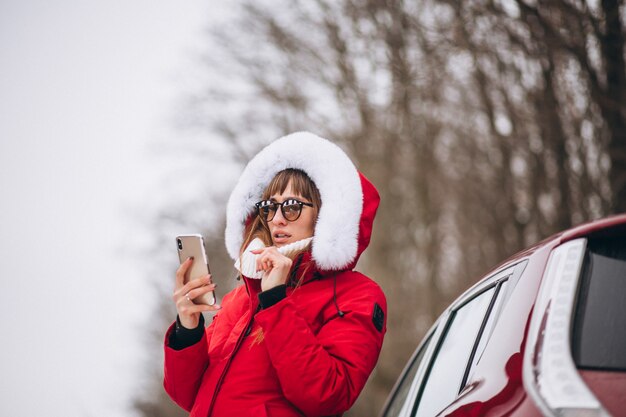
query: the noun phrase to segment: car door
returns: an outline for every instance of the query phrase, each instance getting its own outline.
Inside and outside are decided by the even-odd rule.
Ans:
[[[512,286],[510,282],[513,277],[518,278],[525,262],[521,262],[496,273],[482,281],[453,303],[441,316],[413,356],[382,413],[382,417],[433,417],[450,405],[457,398],[474,366],[479,361],[504,299]]]

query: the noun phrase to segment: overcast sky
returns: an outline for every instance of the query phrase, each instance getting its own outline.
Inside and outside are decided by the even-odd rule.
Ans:
[[[133,333],[152,306],[142,295],[145,285],[141,262],[119,255],[129,248],[130,253],[147,238],[144,226],[133,221],[133,215],[149,206],[164,170],[149,151],[154,140],[168,133],[176,95],[180,93],[179,77],[193,62],[204,41],[203,33],[215,8],[212,2],[147,0],[124,1],[46,0],[0,0],[0,309],[3,346],[0,358],[0,416],[129,416],[127,405],[138,384],[136,376],[140,374],[142,340]]]

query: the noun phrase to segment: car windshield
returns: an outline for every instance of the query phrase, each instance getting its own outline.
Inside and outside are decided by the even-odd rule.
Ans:
[[[574,359],[578,368],[620,371],[626,371],[626,293],[626,236],[609,238],[589,239],[573,330],[572,345]]]

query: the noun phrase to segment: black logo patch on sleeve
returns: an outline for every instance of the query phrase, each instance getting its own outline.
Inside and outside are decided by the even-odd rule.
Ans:
[[[384,323],[384,312],[380,306],[376,303],[374,305],[372,320],[374,325],[379,332],[382,332]]]

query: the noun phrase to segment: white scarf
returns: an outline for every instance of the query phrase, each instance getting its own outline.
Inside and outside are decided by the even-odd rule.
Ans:
[[[237,270],[241,272],[241,274],[249,278],[261,279],[263,275],[264,270],[256,271],[256,262],[259,255],[251,253],[251,251],[265,248],[265,245],[260,238],[256,238],[250,242],[250,243],[241,256],[236,261],[234,265]],[[297,253],[307,248],[310,244],[313,238],[309,237],[286,245],[278,248],[278,252],[290,258],[292,258]]]

